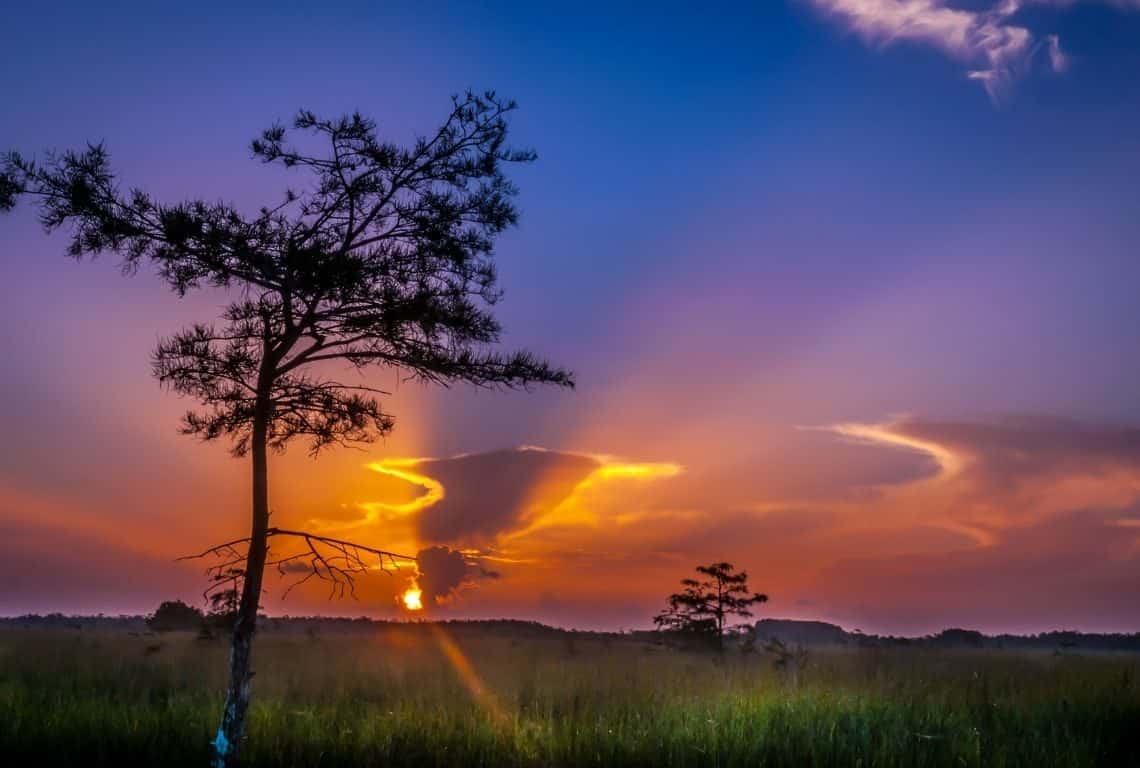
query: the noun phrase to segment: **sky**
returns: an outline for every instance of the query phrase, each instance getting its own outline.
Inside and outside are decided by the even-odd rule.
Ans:
[[[511,141],[538,151],[538,162],[512,170],[522,219],[498,243],[505,346],[533,349],[577,373],[576,390],[521,393],[431,389],[376,370],[367,382],[394,389],[383,405],[398,418],[393,435],[368,447],[308,457],[301,446],[271,460],[273,520],[421,557],[427,616],[517,618],[591,629],[647,628],[669,592],[699,564],[729,559],[771,598],[759,615],[824,619],[869,632],[920,634],[958,625],[996,631],[1140,631],[1140,314],[1134,292],[1140,273],[1140,2],[1133,0],[774,0],[709,10],[682,3],[645,6],[479,3],[21,4],[0,29],[0,149],[32,154],[104,140],[124,185],[143,187],[160,200],[224,199],[252,212],[279,197],[284,181],[249,158],[248,139],[303,107],[330,116],[358,110],[376,119],[385,137],[406,142],[438,125],[456,91],[491,88],[517,102]],[[170,597],[201,603],[202,564],[174,559],[243,533],[248,523],[248,467],[224,448],[178,435],[178,418],[191,404],[161,390],[148,371],[157,338],[217,314],[226,297],[204,292],[178,299],[147,271],[125,279],[111,258],[79,264],[64,257],[65,235],[45,236],[27,204],[0,221],[0,612],[144,613]],[[269,583],[265,611],[406,617],[397,600],[417,576],[410,568],[361,580],[356,601]]]

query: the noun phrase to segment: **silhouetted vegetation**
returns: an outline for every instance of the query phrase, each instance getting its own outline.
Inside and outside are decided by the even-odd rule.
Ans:
[[[149,628],[157,632],[174,631],[196,631],[203,625],[204,617],[201,611],[180,601],[166,601],[159,606],[153,615],[147,618],[146,623]]]
[[[183,432],[206,440],[229,439],[235,456],[251,456],[252,504],[250,536],[209,548],[203,555],[216,558],[209,571],[220,589],[240,589],[233,626],[227,701],[215,744],[218,768],[235,763],[243,737],[252,679],[251,650],[266,565],[330,582],[336,595],[353,590],[353,577],[392,565],[400,555],[308,532],[269,527],[268,450],[283,450],[294,438],[307,438],[312,455],[331,445],[370,441],[391,431],[395,421],[377,399],[385,393],[360,381],[349,383],[328,376],[329,364],[396,368],[401,377],[445,385],[455,382],[510,388],[547,383],[571,387],[571,375],[528,353],[500,354],[491,350],[502,331],[491,309],[500,297],[492,252],[497,235],[517,222],[516,189],[505,174],[505,165],[533,161],[535,153],[507,147],[507,116],[516,106],[490,93],[453,98],[452,109],[438,130],[405,148],[379,139],[374,122],[358,114],[328,120],[303,110],[293,119],[292,129],[309,135],[325,149],[315,154],[291,141],[284,126],[274,125],[250,144],[256,160],[307,173],[297,190],[287,189],[281,200],[250,217],[229,204],[200,200],[164,205],[136,187],[123,193],[102,144],[48,156],[43,164],[10,152],[0,166],[0,210],[9,210],[20,196],[33,197],[46,230],[70,230],[69,254],[76,258],[110,252],[120,255],[126,273],[149,263],[179,296],[203,287],[226,289],[232,299],[218,324],[199,323],[159,342],[153,358],[154,375],[167,387],[202,404],[184,417]],[[270,538],[300,540],[299,550],[269,558]]]
[[[1073,768],[1140,765],[1140,662],[1136,655],[1111,653],[1063,654],[903,646],[818,648],[795,673],[772,666],[772,655],[729,653],[712,657],[680,652],[653,642],[655,634],[568,633],[528,622],[395,623],[356,619],[277,619],[265,619],[259,645],[259,696],[250,714],[250,741],[242,756],[247,766],[518,766],[639,766],[703,768],[716,766],[982,768]],[[24,627],[15,619],[0,624],[0,753],[13,765],[196,767],[208,759],[227,649],[222,643],[201,643],[192,632],[148,636],[108,625],[118,619],[67,619],[67,623]]]
[[[690,640],[707,641],[723,651],[726,631],[733,627],[727,623],[734,618],[752,617],[751,606],[768,601],[767,595],[751,592],[748,587],[746,571],[737,572],[730,563],[720,562],[695,568],[705,579],[701,580],[687,578],[681,581],[683,591],[668,596],[668,608],[654,618],[655,625],[661,630],[672,632]]]

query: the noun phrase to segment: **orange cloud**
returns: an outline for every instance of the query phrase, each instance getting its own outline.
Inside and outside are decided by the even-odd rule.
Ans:
[[[611,488],[632,482],[641,484],[680,475],[682,468],[674,463],[627,462],[608,455],[556,451],[530,446],[515,449],[460,455],[447,458],[391,458],[366,465],[370,471],[399,480],[417,491],[411,498],[370,500],[357,503],[358,516],[348,520],[313,518],[309,523],[318,530],[369,532],[383,531],[388,540],[413,541],[416,547],[431,543],[446,543],[476,552],[489,550],[504,542],[516,542],[542,529],[556,527],[596,527],[602,510],[614,507],[605,497]],[[638,516],[637,510],[627,509],[612,516],[617,525],[632,522]],[[506,561],[518,559],[499,554]]]

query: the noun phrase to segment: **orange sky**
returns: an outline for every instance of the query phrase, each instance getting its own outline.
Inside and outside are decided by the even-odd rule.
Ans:
[[[697,563],[726,558],[751,572],[755,587],[773,595],[764,614],[831,619],[870,631],[921,632],[956,623],[1015,630],[1075,624],[1098,628],[1127,628],[1137,581],[1140,479],[1140,432],[1032,417],[953,422],[904,417],[877,423],[819,424],[750,434],[752,455],[765,457],[745,464],[730,461],[742,438],[735,431],[651,442],[641,456],[556,447],[519,446],[447,456],[427,456],[428,435],[439,427],[415,415],[436,395],[417,389],[406,400],[409,416],[388,444],[324,454],[314,462],[298,450],[274,458],[271,471],[274,524],[309,529],[414,556],[433,545],[464,552],[467,563],[451,575],[434,574],[423,597],[429,614],[450,617],[513,616],[579,627],[645,627],[672,585]],[[9,610],[133,611],[175,594],[193,600],[204,583],[198,568],[171,559],[243,532],[246,464],[147,423],[139,430],[155,443],[117,457],[93,487],[61,483],[71,492],[51,494],[50,473],[39,491],[3,487],[6,581],[16,589],[5,606]],[[405,616],[397,601],[416,575],[410,568],[360,579],[357,600],[329,601],[325,585],[307,586],[280,601],[287,581],[272,580],[265,607],[272,612]],[[616,413],[605,414],[605,427],[585,428],[575,443],[605,448],[607,428],[623,443]],[[153,424],[168,424],[167,403],[157,399]]]

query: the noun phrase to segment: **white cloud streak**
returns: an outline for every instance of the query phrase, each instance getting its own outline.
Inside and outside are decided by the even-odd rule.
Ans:
[[[844,25],[870,45],[882,47],[898,42],[911,42],[932,46],[946,55],[967,65],[967,77],[982,83],[994,104],[1000,103],[1004,94],[1013,82],[1025,72],[1039,52],[1044,51],[1053,72],[1066,71],[1069,61],[1056,34],[1036,34],[1014,18],[1022,9],[1034,5],[1040,6],[1069,7],[1081,2],[1106,4],[1122,9],[1140,9],[1140,0],[996,0],[989,8],[971,9],[957,7],[948,0],[808,0],[822,13]]]

